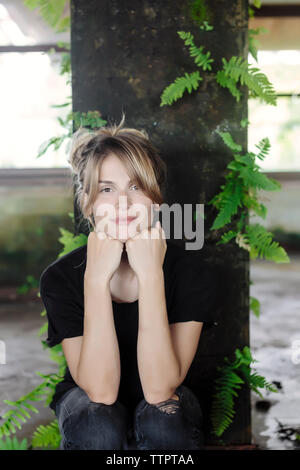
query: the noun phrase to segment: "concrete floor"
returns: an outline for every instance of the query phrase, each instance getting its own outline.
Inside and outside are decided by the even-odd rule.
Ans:
[[[300,254],[289,254],[291,262],[287,264],[277,264],[259,259],[251,263],[250,278],[254,283],[250,288],[250,295],[259,299],[261,306],[261,315],[258,319],[251,311],[250,320],[250,340],[253,357],[259,362],[254,365],[258,373],[262,374],[270,382],[275,381],[280,382],[282,388],[277,393],[267,392],[263,393],[264,398],[272,404],[266,412],[257,410],[255,405],[260,399],[257,394],[252,393],[252,418],[253,440],[262,448],[279,450],[288,449],[295,449],[294,443],[287,440],[281,440],[277,432],[278,426],[277,419],[282,425],[300,429]]]
[[[250,288],[250,294],[260,300],[262,316],[258,319],[250,312],[250,339],[253,356],[258,361],[255,365],[257,372],[265,376],[269,382],[278,381],[282,387],[278,393],[263,392],[264,399],[269,401],[271,405],[267,411],[261,411],[256,408],[256,403],[262,399],[252,392],[252,421],[253,441],[261,449],[293,449],[293,443],[286,440],[280,440],[277,431],[277,419],[285,426],[300,427],[300,323],[299,319],[300,305],[300,255],[290,255],[291,264],[277,264],[261,260],[251,262],[250,277],[254,283]],[[50,360],[48,351],[43,351],[37,333],[45,321],[45,317],[39,316],[43,309],[40,299],[33,297],[19,299],[6,299],[11,291],[3,289],[0,293],[0,340],[5,341],[6,349],[6,363],[2,365],[0,356],[0,416],[10,408],[3,402],[4,399],[15,400],[28,393],[41,382],[41,378],[33,372],[38,371],[44,374],[57,372],[56,364]],[[42,403],[34,403],[40,414],[30,413],[33,417],[15,434],[20,442],[26,436],[29,444],[33,432],[40,423],[46,425],[55,418],[54,412]],[[298,353],[292,348],[298,346]]]

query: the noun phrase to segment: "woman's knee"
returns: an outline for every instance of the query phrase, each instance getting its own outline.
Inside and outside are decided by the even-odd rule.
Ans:
[[[128,416],[126,408],[118,401],[110,405],[93,402],[89,400],[83,402],[70,413],[61,423],[62,432],[61,433],[68,448],[81,449],[122,449],[125,442],[128,423]]]
[[[134,418],[135,426],[135,437],[141,449],[200,449],[202,444],[202,433],[201,429],[202,421],[202,413],[199,402],[193,392],[188,387],[180,385],[175,392],[179,399],[172,398],[155,404],[150,404],[144,399],[139,403],[135,410]]]

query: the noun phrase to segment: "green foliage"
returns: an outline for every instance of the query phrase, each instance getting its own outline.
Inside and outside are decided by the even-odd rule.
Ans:
[[[260,171],[260,167],[255,162],[256,158],[262,161],[268,155],[270,148],[270,143],[268,138],[264,138],[256,146],[258,150],[257,154],[250,152],[241,155],[242,147],[234,141],[230,133],[216,131],[222,138],[224,142],[233,153],[234,159],[227,164],[228,171],[225,178],[225,184],[220,186],[222,191],[215,195],[207,204],[212,204],[217,208],[218,214],[209,230],[215,230],[219,229],[230,223],[232,219],[238,212],[239,208],[252,211],[259,216],[265,218],[267,211],[266,207],[258,201],[257,190],[274,191],[281,189],[281,185],[275,179],[268,177]],[[272,240],[272,234],[258,224],[254,226],[246,225],[245,213],[243,213],[237,223],[236,230],[230,230],[222,235],[221,240],[217,242],[217,245],[227,243],[234,238],[237,244],[244,249],[249,251],[251,259],[255,259],[258,256],[280,263],[290,261],[284,249],[276,242]]]
[[[35,372],[45,380],[28,394],[15,401],[5,400],[3,401],[12,408],[2,415],[3,422],[0,427],[0,440],[4,435],[8,436],[12,433],[16,433],[16,427],[20,430],[22,426],[20,421],[25,422],[32,417],[28,411],[38,413],[38,409],[28,402],[44,401],[47,407],[51,401],[57,385],[63,379],[66,369],[67,363],[60,343],[50,349],[45,341],[41,340],[43,349],[49,349],[49,354],[51,359],[58,364],[58,374],[50,374],[46,375],[39,372]],[[60,435],[58,427],[55,421],[48,426],[39,426],[33,438],[32,445],[39,447],[52,445],[56,448],[60,439]],[[63,250],[59,253],[58,258],[71,251],[87,243],[87,236],[83,234],[75,236],[66,229],[59,228],[62,235],[59,239],[63,246]],[[47,331],[48,325],[47,320],[38,332],[38,337]],[[74,213],[70,211],[69,215],[74,221]],[[40,316],[46,316],[45,308]]]
[[[189,74],[186,71],[184,76],[176,78],[174,82],[167,87],[162,93],[160,106],[170,105],[182,97],[185,91],[191,92],[199,87],[199,83],[203,80],[198,71]],[[198,47],[194,44],[193,36],[190,32],[178,31],[180,38],[184,40],[185,45],[189,46],[189,50],[191,57],[193,57],[196,65],[204,70],[211,70],[211,64],[214,60],[210,57],[211,53],[208,51],[207,53],[203,53],[204,46]]]
[[[72,112],[68,113],[65,119],[58,117],[57,119],[59,123],[67,132],[59,136],[52,137],[40,145],[38,150],[38,154],[36,158],[39,158],[47,152],[50,147],[53,147],[55,151],[59,149],[66,139],[68,144],[66,148],[66,152],[70,151],[69,150],[71,141],[73,133],[73,124],[77,128],[81,126],[88,128],[100,128],[108,122],[105,120],[103,120],[99,111],[89,111],[86,113]],[[70,105],[70,103],[64,103],[61,107]]]
[[[279,391],[269,383],[251,367],[251,363],[258,362],[252,358],[249,347],[245,346],[242,351],[235,349],[235,360],[231,362],[226,356],[224,360],[225,365],[216,369],[221,373],[215,380],[215,392],[213,396],[213,401],[211,411],[212,432],[219,438],[232,422],[235,414],[234,405],[234,397],[238,396],[237,391],[244,385],[248,386],[262,398],[262,395],[258,388],[265,389],[272,392]]]
[[[185,45],[189,46],[189,50],[190,56],[194,58],[194,61],[197,66],[202,68],[204,71],[213,69],[212,68],[211,63],[214,62],[214,59],[210,58],[211,53],[209,51],[205,54],[202,52],[204,48],[204,46],[198,47],[194,44],[194,39],[193,35],[189,32],[179,31],[177,32],[181,39],[184,40]]]
[[[241,120],[240,123],[241,127],[244,128],[248,126],[249,125],[249,121],[248,118],[245,118]]]
[[[54,29],[58,33],[68,31],[70,28],[70,16],[63,16],[66,4],[68,3],[68,0],[23,0],[25,6],[27,6],[31,10],[35,9],[39,9],[39,12],[46,23]]]
[[[16,433],[16,427],[20,430],[22,426],[20,420],[24,422],[31,418],[29,411],[36,413],[38,413],[38,409],[28,402],[44,401],[46,397],[46,405],[48,405],[52,397],[49,397],[49,392],[48,387],[53,392],[57,383],[62,379],[55,374],[50,374],[46,376],[46,380],[40,384],[33,390],[29,393],[15,401],[3,400],[4,403],[10,405],[11,409],[2,414],[1,418],[5,421],[0,425],[0,440],[4,435],[8,436],[12,433]],[[38,375],[41,375],[37,372]]]
[[[200,29],[202,29],[206,31],[210,31],[214,29],[214,28],[211,24],[210,26],[206,20],[204,20],[203,23],[204,24],[200,26]]]
[[[199,87],[199,83],[202,79],[198,71],[191,74],[185,73],[185,76],[181,77],[177,77],[176,80],[165,89],[161,97],[161,102],[160,106],[169,105],[176,101],[183,96],[183,92],[187,91],[191,93],[193,89],[195,90]]]
[[[27,440],[25,437],[20,443],[16,437],[15,435],[12,439],[9,437],[6,438],[4,442],[4,440],[1,441],[0,439],[0,450],[27,450]]]
[[[260,315],[260,303],[258,299],[254,297],[250,296],[250,308],[253,312],[258,319]]]
[[[264,227],[258,224],[253,225],[246,225],[246,229],[243,235],[244,240],[245,244],[249,246],[250,256],[251,259],[255,259],[258,257],[263,258],[263,257],[267,260],[274,261],[277,263],[285,263],[290,261],[290,260],[284,248],[280,247],[278,242],[272,240],[273,233],[267,231]]]
[[[248,60],[241,57],[233,56],[228,62],[223,56],[222,60],[223,66],[221,70],[218,70],[214,76],[218,84],[223,87],[228,89],[238,102],[242,95],[238,85],[246,85],[249,90],[249,97],[254,97],[266,102],[267,104],[276,105],[276,93],[268,79],[258,68],[249,65]],[[161,102],[159,106],[170,105],[182,97],[187,89],[189,93],[199,88],[199,84],[203,79],[198,72],[190,73],[185,72],[184,76],[177,77],[174,82],[165,88],[161,96]],[[215,61],[211,56],[211,52],[203,52],[204,46],[197,47],[194,42],[194,37],[190,32],[178,31],[177,33],[184,41],[185,45],[189,46],[189,54],[193,58],[196,65],[206,71],[212,71],[211,63]],[[258,28],[255,30],[249,30],[249,50],[257,61],[257,55],[256,42],[253,36],[262,32],[267,32],[266,28]],[[207,23],[204,29],[208,30],[212,28]]]
[[[206,28],[208,24],[209,21],[211,21],[211,13],[207,5],[205,0],[192,0],[191,2],[190,0],[189,10],[193,19],[201,26],[202,25]]]
[[[266,28],[262,27],[259,27],[255,29],[249,29],[248,32],[248,48],[249,52],[256,61],[258,61],[257,54],[257,49],[259,45],[259,43],[255,37],[261,33],[265,33],[269,32]]]
[[[30,289],[39,287],[39,283],[37,279],[33,276],[31,275],[27,275],[25,279],[26,279],[26,281],[23,285],[19,286],[18,286],[16,290],[18,294],[26,294]]]
[[[249,18],[250,18],[254,17],[255,13],[255,11],[249,4],[248,8]],[[257,9],[261,7],[261,0],[254,0],[253,3],[254,7]]]
[[[59,229],[62,235],[62,236],[58,239],[60,243],[64,245],[64,249],[59,253],[59,257],[63,256],[69,252],[82,246],[87,244],[87,237],[85,234],[81,233],[79,235],[75,236],[69,231],[61,227]]]
[[[61,440],[61,436],[60,433],[57,419],[52,421],[52,422],[45,426],[43,425],[38,426],[36,430],[34,431],[31,444],[33,448],[42,447],[46,447],[50,446],[54,448],[58,448]]]
[[[249,96],[252,97],[257,97],[269,104],[276,105],[276,95],[272,85],[266,76],[257,68],[249,65],[247,59],[245,61],[242,57],[232,56],[228,62],[225,58],[222,58],[223,65],[223,69],[217,72],[216,77],[217,82],[223,87],[227,87],[238,102],[241,96],[241,92],[237,87],[238,81],[242,85],[246,84],[250,91]]]

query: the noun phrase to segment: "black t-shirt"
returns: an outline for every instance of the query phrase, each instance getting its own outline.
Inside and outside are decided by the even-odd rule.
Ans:
[[[215,309],[215,304],[218,288],[218,277],[214,267],[199,263],[199,256],[195,257],[192,251],[187,250],[170,240],[166,240],[167,246],[163,266],[167,312],[169,323],[179,322],[194,321],[204,322],[203,331],[208,328],[219,324]],[[49,265],[42,273],[40,279],[40,295],[46,310],[48,321],[48,337],[45,342],[50,348],[58,344],[65,338],[83,336],[84,316],[84,276],[86,265],[87,244],[59,258]],[[138,300],[134,302],[124,303],[112,302],[115,326],[119,345],[121,368],[121,375],[118,400],[132,411],[139,401],[144,397],[139,376],[137,362]],[[78,385],[73,381],[68,366],[62,381],[57,384],[52,400],[49,405],[54,411],[58,401],[66,391]]]

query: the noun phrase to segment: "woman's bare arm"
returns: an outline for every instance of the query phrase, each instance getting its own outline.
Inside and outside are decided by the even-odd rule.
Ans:
[[[76,373],[76,377],[78,385],[85,390],[89,397],[92,401],[110,404],[114,403],[117,399],[120,380],[120,356],[117,336],[115,328],[111,296],[108,282],[98,286],[85,280],[84,289],[84,333],[82,338],[81,349]]]

